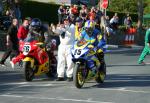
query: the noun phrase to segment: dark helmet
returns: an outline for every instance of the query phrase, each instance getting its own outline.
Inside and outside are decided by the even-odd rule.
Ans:
[[[36,18],[33,18],[30,25],[32,30],[36,31],[40,31],[38,30],[40,29],[42,24],[40,19]]]

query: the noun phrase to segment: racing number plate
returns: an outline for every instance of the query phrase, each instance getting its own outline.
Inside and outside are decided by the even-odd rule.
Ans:
[[[23,50],[23,52],[29,52],[31,48],[31,46],[29,45],[24,45]]]
[[[81,53],[81,49],[76,49],[74,55],[80,55]]]

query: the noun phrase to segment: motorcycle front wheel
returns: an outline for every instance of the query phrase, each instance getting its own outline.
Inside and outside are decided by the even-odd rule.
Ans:
[[[86,78],[88,74],[87,75],[88,71],[84,66],[83,66],[77,63],[76,65],[75,63],[75,67],[73,73],[73,79],[74,83],[77,88],[80,88],[84,85],[85,81]]]
[[[27,81],[32,81],[33,80],[34,72],[32,68],[31,67],[31,63],[28,61],[24,61],[23,63],[23,67],[25,79]]]

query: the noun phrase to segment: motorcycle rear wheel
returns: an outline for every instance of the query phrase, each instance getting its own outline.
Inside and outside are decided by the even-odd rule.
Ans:
[[[86,78],[88,74],[87,75],[88,71],[85,67],[83,69],[80,64],[75,64],[75,67],[73,73],[73,81],[76,87],[79,88],[80,88],[84,85],[85,81]]]
[[[33,80],[34,72],[32,68],[31,67],[31,63],[27,61],[24,61],[23,63],[23,67],[25,79],[27,81],[32,81]]]

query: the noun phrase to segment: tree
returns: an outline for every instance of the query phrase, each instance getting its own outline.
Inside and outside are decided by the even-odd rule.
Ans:
[[[138,31],[137,36],[137,42],[138,44],[140,42],[140,38],[142,33],[142,28],[143,14],[143,0],[138,0],[137,4],[138,6],[138,18],[137,31]]]
[[[112,11],[125,13],[129,12],[133,13],[137,13],[137,2],[136,4],[137,0],[109,0],[109,4],[108,11]]]
[[[150,3],[150,0],[144,0],[143,7],[144,5],[144,14],[150,13],[150,5],[149,7]]]

